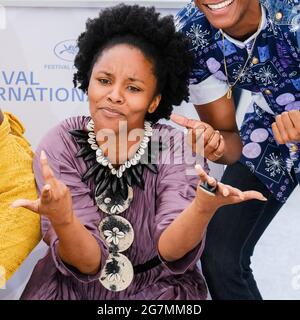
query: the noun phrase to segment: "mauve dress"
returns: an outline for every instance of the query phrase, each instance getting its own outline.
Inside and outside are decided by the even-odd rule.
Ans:
[[[134,275],[133,283],[124,291],[114,292],[105,289],[99,281],[100,271],[96,275],[85,275],[65,264],[58,255],[58,239],[48,219],[42,217],[42,231],[44,240],[49,246],[46,256],[38,262],[20,299],[35,299],[58,300],[72,299],[101,300],[155,300],[160,299],[169,300],[192,300],[207,299],[207,290],[205,282],[201,273],[196,265],[203,251],[204,241],[178,261],[170,263],[163,262],[159,265],[147,271]],[[122,253],[127,256],[133,265],[142,264],[158,255],[157,244],[160,235],[167,226],[190,204],[195,195],[195,189],[199,180],[196,174],[186,175],[187,164],[169,164],[161,157],[157,175],[145,168],[143,175],[145,183],[145,191],[136,186],[133,187],[134,197],[130,207],[120,215],[132,223],[135,234],[134,242],[129,249]],[[93,197],[94,183],[90,179],[87,183],[80,180],[87,169],[87,165],[82,159],[74,157],[79,147],[68,131],[72,129],[84,129],[90,118],[81,116],[67,119],[48,132],[39,145],[34,162],[34,170],[39,193],[43,185],[39,160],[41,149],[46,152],[49,163],[57,178],[64,182],[69,188],[72,195],[74,212],[85,226],[98,241],[102,253],[100,270],[103,268],[108,255],[108,251],[104,241],[99,236],[98,225],[102,218],[106,216],[96,205]],[[166,125],[157,124],[153,126],[155,132],[166,130],[174,135],[174,140],[167,150],[165,159],[181,145],[180,140],[184,136],[182,132]],[[151,138],[155,139],[156,132]]]

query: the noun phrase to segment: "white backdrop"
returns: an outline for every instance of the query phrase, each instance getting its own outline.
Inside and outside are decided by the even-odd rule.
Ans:
[[[95,5],[105,5],[109,2],[114,4],[119,1],[70,1],[41,0],[37,1],[4,1],[0,0],[0,4],[11,4],[4,9],[0,8],[0,107],[4,110],[12,111],[21,118],[26,127],[26,136],[35,148],[41,138],[47,131],[51,127],[63,119],[73,115],[85,114],[89,111],[86,99],[78,92],[73,90],[72,78],[73,74],[73,59],[76,52],[74,41],[85,28],[85,22],[88,17],[95,17],[99,12]],[[296,199],[300,199],[298,189],[283,211],[278,216],[263,237],[254,256],[254,268],[258,282],[263,294],[266,298],[289,299],[287,298],[300,299],[300,264],[299,231],[300,224],[299,209],[296,213]],[[0,291],[0,299],[17,299],[22,291],[35,263],[45,253],[45,247],[41,244],[29,257],[20,269],[7,284],[6,289]],[[155,4],[163,14],[175,13],[184,1],[135,1]],[[175,111],[187,116],[197,118],[196,114],[191,105],[184,104]],[[222,168],[214,166],[215,175],[220,175]],[[90,3],[90,8],[83,7],[84,3]],[[36,2],[40,7],[32,7]],[[70,7],[62,6],[69,2]],[[20,4],[25,6],[10,6]],[[245,99],[245,104],[249,101]]]

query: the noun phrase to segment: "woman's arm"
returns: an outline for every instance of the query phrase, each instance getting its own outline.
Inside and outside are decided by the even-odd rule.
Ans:
[[[266,200],[260,192],[250,191],[242,192],[235,188],[219,183],[218,182],[216,195],[213,196],[204,191],[199,187],[197,187],[196,196],[190,205],[164,230],[159,239],[158,244],[158,250],[163,259],[169,262],[175,261],[185,256],[190,251],[196,247],[202,240],[209,222],[218,208],[225,205],[237,203],[251,199]],[[208,176],[203,169],[199,166],[198,170],[201,182],[207,182],[211,185],[216,185],[216,180]]]
[[[73,266],[77,269],[82,273],[87,274],[95,274],[99,271],[101,259],[101,250],[96,240],[92,235],[79,220],[73,213],[72,216],[72,220],[65,224],[59,224],[51,223],[58,237],[59,241],[58,249],[58,253],[61,259],[66,263]]]

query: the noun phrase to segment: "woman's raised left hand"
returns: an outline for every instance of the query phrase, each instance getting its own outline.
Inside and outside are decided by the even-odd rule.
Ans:
[[[255,200],[266,201],[267,199],[259,192],[252,190],[246,191],[242,191],[229,185],[227,185],[217,181],[216,179],[208,175],[200,165],[196,165],[195,169],[196,169],[198,173],[200,178],[200,182],[197,188],[197,192],[196,197],[197,205],[202,212],[213,213],[219,208],[225,205],[235,204],[250,200]],[[206,184],[216,189],[213,193],[207,191],[200,186]]]

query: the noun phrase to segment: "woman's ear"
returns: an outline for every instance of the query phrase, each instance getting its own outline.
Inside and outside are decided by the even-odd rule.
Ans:
[[[150,105],[148,109],[148,113],[154,113],[158,106],[161,100],[161,95],[157,95],[153,100]]]

